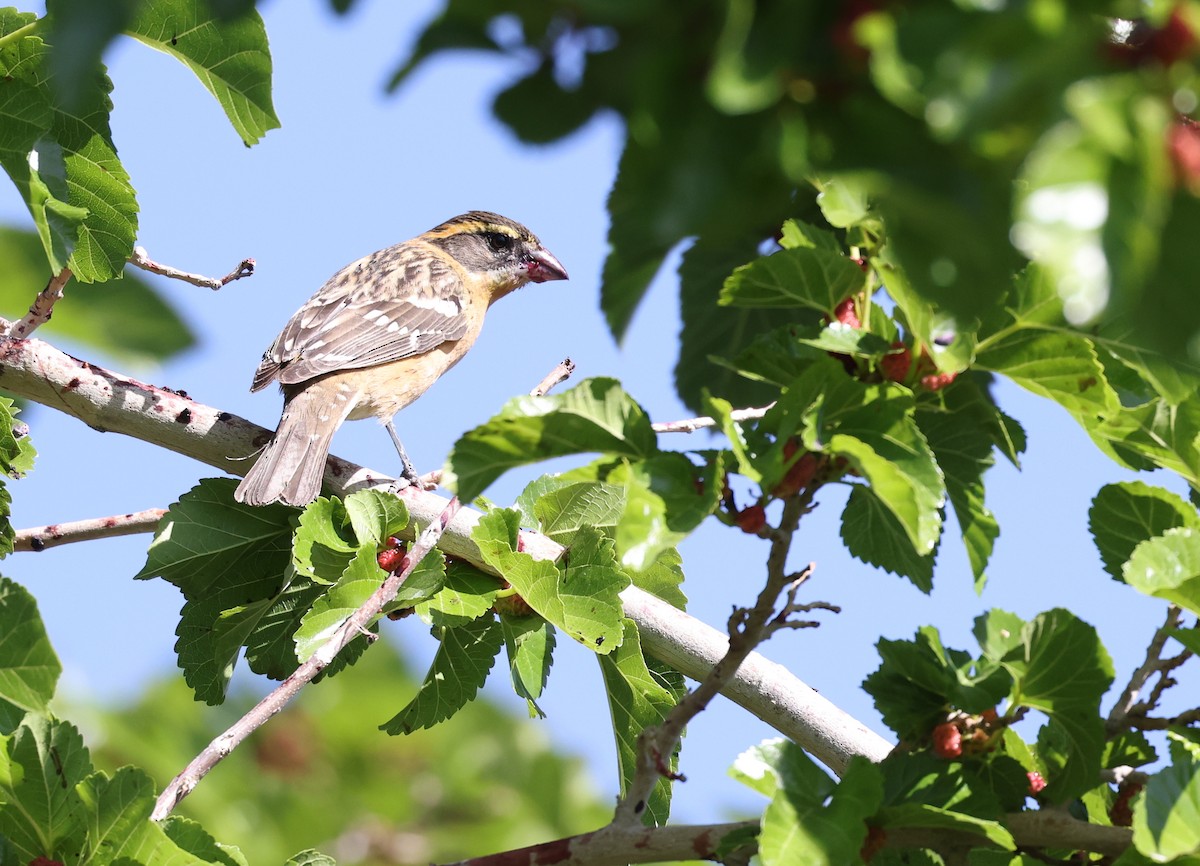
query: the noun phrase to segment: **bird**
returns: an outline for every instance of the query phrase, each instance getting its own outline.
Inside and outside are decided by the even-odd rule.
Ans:
[[[344,421],[375,417],[384,423],[399,453],[403,477],[413,484],[420,480],[394,426],[393,415],[419,397],[463,357],[478,338],[489,305],[528,283],[569,279],[566,269],[528,228],[509,218],[488,211],[471,211],[455,217],[414,238],[360,258],[338,271],[293,315],[263,355],[249,389],[255,393],[274,381],[280,384],[285,402],[275,434],[234,492],[235,500],[256,507],[279,501],[299,507],[317,499],[333,435]]]

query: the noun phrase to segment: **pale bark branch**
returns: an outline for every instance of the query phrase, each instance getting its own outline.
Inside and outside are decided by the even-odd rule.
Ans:
[[[2,332],[3,336],[15,339],[26,339],[36,329],[50,320],[55,303],[64,296],[64,287],[73,274],[69,268],[63,268],[61,272],[51,277],[46,286],[36,297],[27,314],[21,319],[11,323],[6,322]]]
[[[188,272],[151,260],[145,248],[139,246],[134,248],[133,255],[127,260],[131,265],[158,275],[178,280],[216,291],[231,282],[254,275],[256,263],[253,258],[243,259],[233,271],[223,277],[215,278]]]
[[[271,431],[168,389],[147,384],[74,358],[37,339],[20,341],[0,340],[0,388],[76,417],[94,428],[132,436],[240,476],[249,469],[249,459],[272,435]],[[751,652],[722,693],[795,742],[840,775],[856,754],[879,761],[892,749],[890,743],[833,704],[782,666]],[[625,614],[637,624],[646,652],[694,679],[701,680],[728,651],[728,636],[646,592],[631,587],[622,593]],[[464,507],[447,528],[439,545],[449,555],[460,557],[491,574],[471,536],[481,513]],[[391,483],[391,477],[332,456],[326,467],[325,482],[330,492],[340,495],[366,487]],[[446,498],[410,487],[400,492],[416,525],[433,524],[447,504]],[[563,548],[545,535],[522,533],[523,550],[539,559],[557,560]]]
[[[438,540],[460,506],[457,498],[452,498],[437,519],[424,530],[402,559],[399,568],[389,574],[379,587],[331,636],[316,652],[256,705],[229,728],[213,740],[161,793],[151,815],[152,820],[160,821],[166,818],[211,770],[255,730],[284,708],[299,692],[328,666],[343,648],[360,635],[367,639],[375,639],[367,628],[396,596],[403,582],[426,555],[436,547]]]
[[[1174,604],[1168,606],[1164,624],[1157,629],[1148,646],[1144,662],[1132,673],[1129,681],[1111,710],[1106,723],[1107,732],[1112,735],[1129,723],[1131,715],[1145,716],[1156,704],[1166,686],[1167,673],[1187,658],[1162,658],[1163,650],[1172,630],[1178,628],[1182,619],[1182,610]],[[1152,702],[1137,704],[1137,700],[1151,678],[1157,674],[1160,678],[1159,687],[1154,690]]]
[[[14,541],[14,550],[39,552],[48,548],[64,544],[110,537],[114,537],[154,531],[166,509],[153,508],[137,512],[54,524],[17,530]]]
[[[690,433],[700,429],[716,426],[718,422],[711,417],[704,416],[694,418],[663,422],[656,422],[652,424],[653,430],[658,433]],[[730,413],[732,419],[736,421],[753,420],[762,418],[776,404],[772,403],[768,406],[735,410]]]
[[[565,358],[548,373],[538,385],[530,391],[530,396],[538,397],[545,396],[553,388],[570,377],[574,371],[576,366],[570,358]]]

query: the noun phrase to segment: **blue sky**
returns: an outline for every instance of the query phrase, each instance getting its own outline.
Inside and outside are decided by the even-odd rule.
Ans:
[[[139,241],[156,260],[211,275],[225,274],[245,255],[258,260],[258,274],[215,293],[166,279],[157,282],[201,335],[201,346],[161,369],[125,371],[273,428],[281,400],[272,390],[250,395],[249,380],[262,352],[294,309],[343,264],[474,208],[498,211],[526,223],[570,270],[571,282],[530,286],[491,310],[483,338],[462,363],[396,422],[418,469],[438,467],[458,434],[487,419],[510,396],[525,392],[566,355],[578,362],[576,377],[617,376],[656,421],[688,416],[671,388],[678,320],[673,267],[663,269],[620,348],[610,338],[598,306],[599,276],[606,249],[606,202],[623,134],[616,117],[601,116],[563,143],[526,148],[490,118],[491,96],[521,71],[513,62],[476,54],[444,55],[423,67],[392,97],[382,87],[437,4],[428,0],[403,4],[364,0],[348,18],[334,18],[322,2],[266,4],[264,11],[275,65],[275,104],[284,126],[246,150],[209,95],[182,65],[132,40],[121,40],[106,57],[115,86],[114,137],[142,206]],[[795,564],[818,563],[808,594],[844,607],[818,630],[781,633],[762,651],[886,736],[860,683],[876,666],[875,639],[909,637],[920,624],[939,626],[948,645],[972,650],[971,618],[994,606],[1026,616],[1065,606],[1098,628],[1124,683],[1161,618],[1162,606],[1110,581],[1087,534],[1087,505],[1102,484],[1135,476],[1108,462],[1060,409],[1003,383],[997,392],[1003,407],[1026,426],[1030,445],[1021,474],[1003,463],[988,475],[988,500],[1003,527],[984,594],[977,597],[954,525],[944,538],[932,595],[848,557],[837,538],[845,488],[828,488],[801,527]],[[171,673],[179,594],[165,583],[130,580],[143,563],[147,536],[14,555],[0,569],[34,591],[66,669],[66,687],[104,699],[131,695],[151,676]],[[13,486],[13,521],[18,527],[166,506],[212,469],[38,407],[27,415],[40,456],[35,472]],[[722,818],[731,809],[756,807],[758,798],[724,775],[736,754],[772,732],[722,700],[693,723],[686,740],[675,814],[691,822]],[[616,795],[615,766],[598,668],[585,650],[561,641],[539,725],[559,745],[585,755],[601,793]],[[692,613],[721,628],[732,605],[750,603],[759,589],[767,544],[712,523],[682,546]],[[389,439],[376,424],[347,424],[335,440],[335,453],[385,471],[397,462]],[[434,646],[417,621],[388,624],[384,632],[421,673]],[[16,190],[0,186],[0,221],[29,223]],[[508,503],[536,471],[504,477],[487,495]],[[502,676],[494,675],[485,693],[524,712]],[[706,447],[710,439],[703,433],[666,440],[669,447]],[[380,707],[379,722],[397,709]],[[70,291],[104,291],[72,284]]]

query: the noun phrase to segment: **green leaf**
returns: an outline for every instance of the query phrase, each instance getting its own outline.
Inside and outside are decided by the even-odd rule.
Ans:
[[[49,50],[41,37],[30,33],[0,49],[0,76],[18,86],[0,98],[0,112],[21,119],[14,131],[0,138],[0,161],[21,194],[30,210],[52,272],[57,273],[69,264],[75,279],[84,283],[110,280],[120,275],[132,251],[137,229],[137,202],[129,178],[117,156],[109,125],[111,82],[100,68],[89,69],[86,83],[78,89],[71,106],[56,105],[50,94],[51,74],[48,64]],[[16,21],[5,21],[5,31]]]
[[[536,703],[548,679],[555,642],[553,626],[538,616],[511,616],[501,615],[500,619],[509,661],[509,669],[515,693],[527,701],[531,718],[544,718],[545,714]]]
[[[803,246],[779,251],[737,268],[726,281],[720,295],[720,304],[743,307],[805,307],[831,315],[839,303],[864,286],[865,276],[861,268],[841,252],[820,248]]]
[[[519,528],[519,513],[510,509],[496,509],[482,517],[473,535],[485,562],[500,573],[536,612],[568,635],[599,654],[606,654],[618,646],[622,636],[622,610],[619,594],[630,582],[617,566],[612,542],[593,529],[583,528],[558,562],[540,560],[516,551],[516,539]]]
[[[1179,858],[1200,855],[1200,760],[1181,749],[1174,749],[1170,765],[1151,776],[1142,795],[1135,801],[1133,812],[1133,844],[1139,852],[1157,862],[1169,862]]]
[[[912,394],[900,386],[867,384],[850,378],[835,360],[815,364],[791,385],[764,421],[777,424],[779,436],[785,439],[791,429],[801,428],[805,447],[848,460],[871,487],[874,494],[899,519],[917,555],[926,556],[933,551],[940,536],[945,490],[943,475],[926,440],[915,422]]]
[[[541,532],[561,544],[568,545],[582,527],[588,526],[603,530],[614,537],[626,507],[626,494],[620,485],[592,481],[569,483],[559,478],[552,484],[546,479],[538,479],[529,486],[518,501],[518,508],[524,501],[530,506],[521,510],[533,517]],[[531,492],[546,489],[549,483],[550,489],[529,501]]]
[[[1123,482],[1106,485],[1098,492],[1089,511],[1089,527],[1107,571],[1116,579],[1123,579],[1123,569],[1138,545],[1147,540],[1164,534],[1167,530],[1181,527],[1200,528],[1200,520],[1194,506],[1167,490],[1138,482]]]
[[[723,363],[722,359],[735,358],[755,342],[759,335],[779,326],[788,316],[775,309],[732,307],[719,304],[718,299],[723,285],[733,269],[757,257],[758,238],[746,238],[733,241],[716,236],[711,238],[699,237],[684,253],[678,269],[680,314],[682,326],[679,337],[679,354],[674,373],[676,390],[685,404],[695,412],[702,412],[703,395],[707,392],[741,406],[762,406],[776,398],[775,390],[740,374]]]
[[[407,734],[419,729],[428,728],[451,717],[471,701],[487,677],[504,642],[502,626],[495,618],[485,617],[455,628],[436,627],[432,630],[441,643],[419,692],[405,708],[380,728],[391,735]]]
[[[409,513],[404,501],[394,494],[379,490],[363,490],[352,494],[345,499],[345,509],[359,543],[364,545],[369,543],[378,548],[386,546],[389,538],[406,528],[409,522]]]
[[[177,633],[176,651],[186,679],[202,701],[220,704],[224,696],[242,640],[252,641],[251,632],[259,627],[259,618],[267,614],[279,595],[286,592],[293,578],[290,568],[293,509],[278,505],[256,508],[240,505],[233,500],[234,479],[205,479],[169,508],[150,546],[146,564],[135,577],[143,579],[159,576],[180,587],[186,599]]]
[[[333,858],[314,849],[306,849],[289,858],[286,862],[284,866],[336,866],[336,862]]]
[[[1015,850],[1016,846],[1011,834],[998,821],[981,819],[968,814],[923,803],[910,803],[883,807],[873,820],[878,820],[878,826],[886,829],[915,828],[931,830],[947,830],[976,835],[1008,851]]]
[[[493,114],[505,124],[526,144],[545,144],[565,137],[588,122],[599,106],[585,92],[564,90],[555,78],[553,64],[548,57],[536,70],[497,94],[493,103]]]
[[[22,712],[45,712],[53,695],[62,667],[50,643],[34,597],[21,586],[7,578],[0,577],[0,733],[8,733],[14,728]]]
[[[660,724],[683,694],[672,688],[650,670],[643,656],[637,626],[626,618],[622,623],[623,634],[619,647],[609,654],[598,656],[612,717],[621,777],[620,789],[623,797],[636,770],[638,737],[647,726]],[[671,785],[667,779],[659,777],[641,816],[649,826],[664,826],[669,816]],[[677,766],[677,755],[671,755],[668,760],[671,767]]]
[[[1160,536],[1143,541],[1135,547],[1122,572],[1124,581],[1142,593],[1167,600],[1194,613],[1200,613],[1200,528],[1186,526],[1167,530]]]
[[[442,589],[431,598],[415,605],[416,612],[425,621],[435,626],[453,628],[478,619],[490,610],[502,588],[497,578],[481,571],[463,560],[454,559],[446,562],[446,578]]]
[[[883,799],[883,779],[881,770],[867,759],[854,757],[827,802],[806,783],[794,784],[797,776],[810,775],[790,768],[780,773],[782,783],[764,812],[759,840],[759,856],[764,866],[781,866],[799,863],[833,866],[857,861],[867,830],[866,819],[876,812]],[[812,761],[797,746],[786,749],[786,763],[795,764]]]
[[[293,540],[292,563],[297,573],[323,584],[331,584],[337,581],[356,554],[358,547],[344,503],[336,497],[327,498],[321,497],[310,504],[301,512]]]
[[[935,550],[921,557],[915,552],[903,525],[865,485],[854,485],[842,515],[841,537],[849,553],[865,563],[909,579],[919,589],[927,594],[931,591],[935,558]]]
[[[1111,684],[1114,674],[1112,662],[1092,627],[1065,610],[1055,609],[1039,615],[1025,625],[1021,634],[1021,642],[1002,659],[1001,663],[1013,676],[1015,702],[1045,712],[1064,738],[1062,754],[1053,761],[1043,752],[1049,771],[1043,797],[1054,803],[1065,802],[1095,785],[1105,741],[1104,723],[1098,712],[1101,698]]]
[[[459,438],[451,454],[446,468],[453,474],[459,496],[466,501],[472,500],[509,468],[564,455],[597,451],[634,457],[648,456],[656,450],[656,439],[645,412],[611,379],[590,379],[561,394],[542,397],[520,397],[510,400],[497,416]]]
[[[1157,761],[1157,753],[1143,732],[1136,730],[1126,730],[1118,733],[1111,739],[1106,742],[1101,766],[1108,769],[1124,766],[1138,767]]]
[[[96,286],[68,285],[64,295],[55,305],[53,318],[40,328],[42,333],[68,339],[79,345],[98,350],[124,364],[144,366],[170,358],[195,345],[196,338],[192,330],[151,284],[127,269],[123,277]],[[6,263],[0,275],[0,307],[14,311],[27,308],[32,289],[44,285],[51,272],[40,238],[36,234],[19,228],[0,227],[0,259]]]
[[[271,99],[272,66],[264,23],[256,11],[249,11],[232,20],[222,20],[210,11],[209,4],[195,0],[159,0],[152,4],[143,4],[127,31],[134,38],[177,59],[190,69],[217,100],[245,145],[254,145],[268,130],[280,127]]]
[[[6,839],[10,850],[17,856],[14,862],[26,863],[38,857],[53,858],[83,841],[82,806],[75,786],[93,771],[89,756],[78,731],[69,723],[53,721],[45,716],[29,715],[11,736],[0,739],[0,801],[7,805],[0,811],[0,836]]]

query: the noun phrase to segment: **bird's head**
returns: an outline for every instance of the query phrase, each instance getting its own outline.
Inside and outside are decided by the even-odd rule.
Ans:
[[[497,297],[528,283],[569,279],[566,270],[556,257],[546,249],[531,231],[518,222],[491,212],[473,211],[449,220],[426,233],[423,238],[443,249],[470,272],[486,274],[493,285],[493,295]]]

